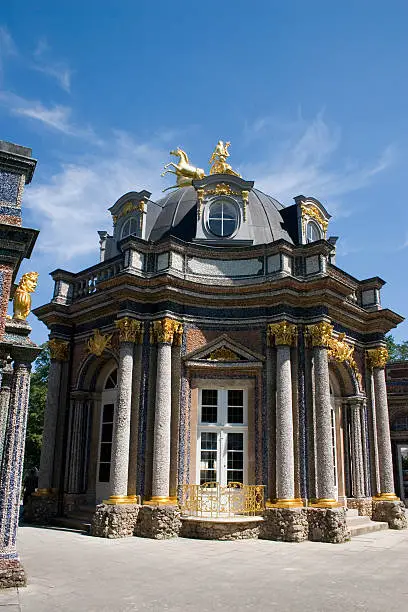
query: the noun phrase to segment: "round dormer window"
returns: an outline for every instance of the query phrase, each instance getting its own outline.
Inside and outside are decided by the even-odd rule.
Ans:
[[[208,217],[208,227],[212,234],[222,238],[231,236],[236,230],[238,226],[238,212],[236,206],[230,200],[221,198],[213,202],[210,206]]]

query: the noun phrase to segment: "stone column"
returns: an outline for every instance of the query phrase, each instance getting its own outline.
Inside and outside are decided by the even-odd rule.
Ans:
[[[31,362],[36,355],[38,351],[27,351],[28,355],[23,354],[15,359],[13,366],[13,370],[7,427],[4,446],[2,467],[0,475],[0,586],[20,586],[25,584],[25,574],[20,562],[16,547],[16,540],[19,515],[25,440],[29,397]]]
[[[308,327],[309,335],[313,349],[316,423],[316,453],[317,491],[318,497],[314,506],[323,508],[337,506],[335,497],[334,467],[332,441],[331,406],[328,360],[328,349],[332,335],[333,326],[324,321]]]
[[[37,495],[47,495],[51,493],[54,462],[54,455],[58,414],[60,403],[60,391],[62,367],[62,363],[68,359],[69,349],[69,342],[56,338],[50,340],[48,344],[49,347],[51,360],[49,372],[46,405],[44,417],[44,426],[41,452],[39,476]]]
[[[125,317],[116,321],[116,325],[119,330],[120,351],[118,375],[118,400],[115,413],[112,450],[109,504],[127,504],[135,502],[135,496],[128,497],[128,482],[131,414],[132,401],[133,357],[134,344],[140,336],[141,322]]]
[[[180,394],[182,371],[181,353],[182,339],[182,326],[174,336],[172,351],[172,378],[171,382],[172,398],[171,431],[171,449],[170,472],[170,497],[173,498],[177,497],[178,481],[178,469],[179,457],[178,459],[179,445],[180,413]]]
[[[152,497],[150,501],[153,504],[175,504],[177,500],[170,497],[170,471],[171,449],[171,411],[172,407],[171,382],[171,369],[172,343],[176,333],[178,337],[182,332],[181,323],[169,318],[153,322],[153,328],[154,338],[157,343],[157,363],[156,396],[154,428],[153,461],[152,490]]]
[[[274,337],[277,352],[276,369],[276,489],[277,498],[276,505],[283,507],[289,507],[301,504],[300,500],[295,499],[294,449],[293,432],[292,378],[291,367],[291,347],[295,342],[297,334],[297,327],[285,321],[269,325],[269,335]]]
[[[134,359],[132,379],[131,421],[130,426],[130,439],[129,458],[128,481],[128,497],[133,498],[136,502],[138,459],[139,415],[140,407],[140,391],[142,366],[143,334],[143,323],[140,323],[140,331],[136,337],[136,344],[134,348]]]
[[[351,423],[351,452],[352,474],[352,496],[355,498],[363,498],[365,495],[364,468],[364,460],[362,444],[361,419],[361,402],[352,402],[350,407]]]
[[[11,366],[7,364],[3,369],[1,378],[0,401],[0,467],[2,460],[4,446],[5,436],[7,425],[11,385],[13,370]]]
[[[385,376],[385,367],[388,357],[388,353],[385,347],[367,350],[367,358],[368,364],[372,369],[373,374],[375,407],[376,417],[377,439],[378,455],[380,470],[380,490],[375,498],[380,501],[394,501],[398,499],[395,494],[394,487],[393,469],[388,406]]]
[[[267,390],[266,388],[267,402],[268,430],[268,496],[271,501],[276,500],[276,350],[271,346],[273,339],[267,333],[267,341],[266,380]]]

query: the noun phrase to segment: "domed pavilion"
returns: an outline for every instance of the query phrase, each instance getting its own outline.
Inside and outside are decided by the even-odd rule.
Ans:
[[[128,192],[111,205],[113,232],[100,231],[100,262],[77,273],[58,269],[50,274],[56,284],[51,302],[33,311],[50,331],[51,364],[38,490],[31,507],[36,520],[89,516],[94,536],[117,537],[133,534],[160,538],[175,535],[206,538],[263,537],[268,539],[342,541],[349,538],[346,509],[393,525],[403,510],[395,495],[384,368],[387,357],[384,335],[403,320],[399,315],[381,306],[380,294],[384,281],[376,276],[360,281],[336,266],[336,237],[328,235],[330,215],[318,199],[299,195],[287,207],[240,176],[227,162],[229,143],[218,142],[209,174],[191,165],[184,151],[175,149],[179,164],[170,163],[178,183],[156,202],[147,190]]]

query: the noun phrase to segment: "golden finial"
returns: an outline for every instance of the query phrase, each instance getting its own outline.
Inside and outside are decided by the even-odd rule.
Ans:
[[[13,319],[18,320],[25,320],[30,312],[31,308],[31,294],[36,288],[39,274],[36,272],[28,272],[23,275],[15,292],[13,300]]]
[[[210,171],[210,175],[217,174],[228,174],[236,176],[241,177],[241,175],[232,169],[231,165],[227,163],[227,159],[230,155],[228,149],[231,143],[229,141],[224,144],[224,141],[219,140],[215,148],[209,161],[211,166]]]

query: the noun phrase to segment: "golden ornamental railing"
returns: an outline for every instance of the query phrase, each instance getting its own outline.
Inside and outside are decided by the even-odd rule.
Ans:
[[[182,485],[181,490],[181,498],[179,501],[182,515],[212,518],[223,517],[229,517],[242,515],[249,516],[254,516],[262,513],[265,507],[264,496],[265,485],[247,485],[237,482],[231,482],[226,486],[222,486],[216,482],[208,482],[201,485],[193,484]]]

